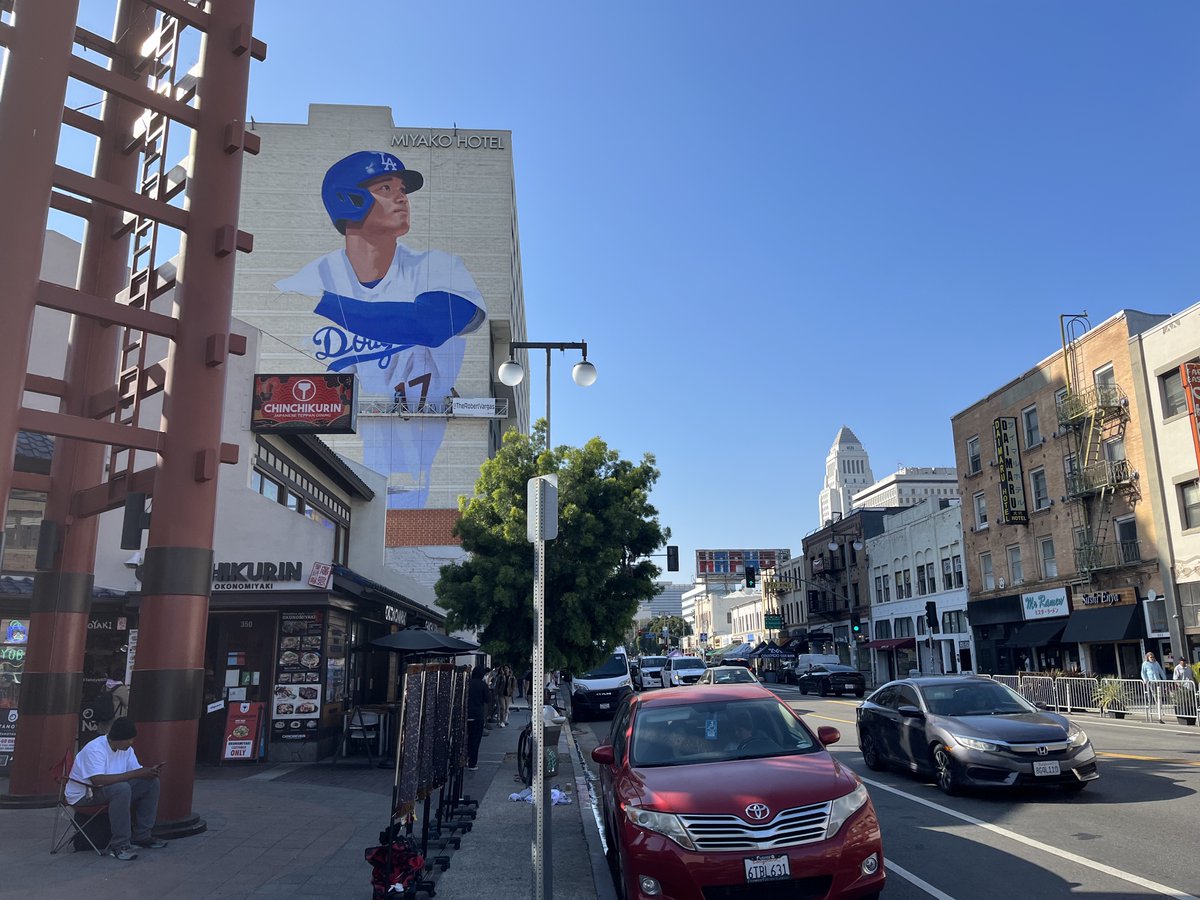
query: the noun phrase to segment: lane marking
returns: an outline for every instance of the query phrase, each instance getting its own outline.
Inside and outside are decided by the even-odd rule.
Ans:
[[[1179,900],[1200,900],[1193,895],[1056,847],[1045,844],[1023,835],[998,826],[871,779],[863,778],[864,783],[927,807],[955,819],[971,824],[1018,843],[1155,892]]]
[[[1172,764],[1200,767],[1200,761],[1163,757],[1128,754],[1124,754],[1112,752],[1103,752],[1097,751],[1096,755],[1103,758],[1122,759],[1142,761],[1160,762]]]
[[[813,718],[853,725],[857,723],[853,720],[849,720],[833,717],[820,715],[811,713],[803,714],[802,715],[807,718]]]
[[[954,900],[954,898],[898,865],[893,861],[885,857],[884,861],[887,872],[893,872],[916,886],[938,900]]]

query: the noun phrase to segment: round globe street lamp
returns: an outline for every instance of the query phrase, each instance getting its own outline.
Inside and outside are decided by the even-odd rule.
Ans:
[[[572,378],[576,384],[582,387],[589,387],[596,381],[597,373],[595,366],[587,359],[587,342],[510,342],[510,358],[499,366],[497,376],[502,383],[510,387],[515,387],[521,383],[525,374],[523,367],[515,358],[515,350],[520,349],[546,349],[546,448],[551,448],[551,351],[558,350],[579,349],[583,359],[572,367]]]

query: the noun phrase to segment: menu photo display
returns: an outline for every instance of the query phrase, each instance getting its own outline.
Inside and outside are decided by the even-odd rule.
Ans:
[[[316,739],[321,710],[324,623],[322,610],[281,614],[279,647],[275,683],[271,700],[272,716],[271,739],[291,741]]]

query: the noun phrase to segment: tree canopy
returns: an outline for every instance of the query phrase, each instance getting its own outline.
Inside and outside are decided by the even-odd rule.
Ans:
[[[637,464],[622,458],[597,436],[580,448],[563,446],[546,450],[544,420],[539,420],[531,436],[509,431],[498,454],[482,466],[474,497],[460,499],[461,516],[454,530],[471,556],[465,562],[443,566],[435,589],[441,605],[448,611],[448,627],[477,631],[482,649],[505,663],[521,663],[532,656],[534,547],[526,533],[527,483],[532,476],[558,474],[559,536],[546,544],[546,666],[584,672],[621,642],[628,632],[639,602],[657,595],[655,580],[661,570],[647,557],[665,544],[671,533],[661,527],[648,495],[660,474],[650,453]]]

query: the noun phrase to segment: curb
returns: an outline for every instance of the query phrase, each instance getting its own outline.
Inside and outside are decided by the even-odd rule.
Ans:
[[[591,869],[597,900],[617,900],[616,888],[604,849],[604,843],[595,812],[591,773],[571,727],[572,723],[568,717],[567,726],[564,730],[571,748],[575,771],[575,793],[585,840],[587,844]]]

